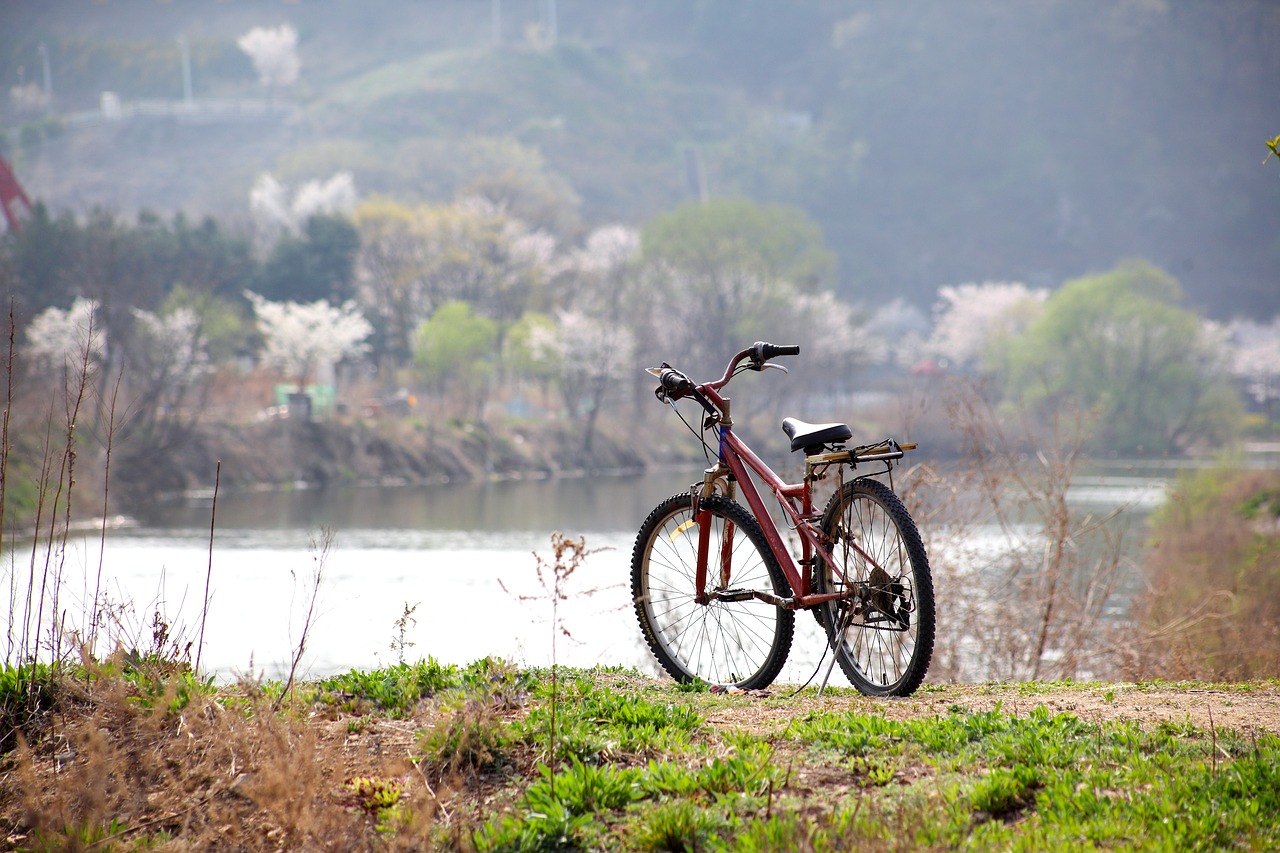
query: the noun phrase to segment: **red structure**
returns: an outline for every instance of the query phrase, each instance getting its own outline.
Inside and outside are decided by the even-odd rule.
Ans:
[[[31,210],[31,204],[8,163],[0,156],[0,206],[3,210],[4,216],[9,228],[16,232],[21,232],[21,225],[12,202],[19,201],[25,206],[29,214]]]

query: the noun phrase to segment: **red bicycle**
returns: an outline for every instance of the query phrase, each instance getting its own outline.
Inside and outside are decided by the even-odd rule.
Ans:
[[[701,440],[710,453],[706,432],[716,431],[716,460],[700,482],[658,504],[641,526],[632,555],[632,585],[636,611],[645,638],[661,666],[676,679],[761,689],[777,677],[791,648],[796,610],[813,610],[844,673],[856,688],[867,695],[904,696],[913,693],[925,677],[932,655],[935,626],[934,594],[927,555],[916,525],[890,486],[871,477],[887,474],[913,445],[889,440],[845,449],[853,431],[845,423],[811,424],[789,417],[782,422],[792,450],[805,452],[803,480],[795,484],[786,483],[734,433],[729,401],[721,391],[741,371],[786,370],[769,359],[798,354],[800,348],[759,342],[732,357],[721,379],[698,384],[668,364],[648,370],[660,380],[654,395],[667,404],[689,397],[703,408]],[[801,555],[794,559],[751,474],[776,498],[789,527],[799,536]],[[814,486],[835,472],[835,490],[820,513],[814,506]],[[883,465],[885,469],[845,480],[845,471],[866,464]],[[740,490],[747,506],[734,500]]]

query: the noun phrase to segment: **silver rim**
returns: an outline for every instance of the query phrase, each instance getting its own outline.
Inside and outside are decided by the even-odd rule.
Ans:
[[[647,544],[642,580],[645,611],[657,642],[668,657],[689,675],[714,684],[735,684],[747,681],[763,670],[773,653],[780,629],[777,608],[755,601],[700,604],[695,601],[698,529],[688,508],[671,513],[656,529]],[[749,537],[741,530],[733,531],[730,585],[735,588],[773,589],[767,565]],[[720,553],[726,519],[713,513],[708,568],[708,591],[719,586]]]

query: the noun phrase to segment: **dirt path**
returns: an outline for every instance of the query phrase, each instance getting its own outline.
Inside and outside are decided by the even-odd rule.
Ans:
[[[786,689],[777,685],[769,698],[729,697],[722,708],[707,709],[708,721],[714,725],[733,726],[761,733],[784,726],[786,721],[815,709],[830,712],[858,711],[899,719],[945,716],[954,707],[975,711],[989,710],[999,706],[1006,712],[1024,716],[1041,704],[1054,713],[1068,712],[1088,722],[1131,720],[1147,726],[1167,722],[1179,725],[1189,721],[1199,729],[1233,729],[1245,734],[1265,731],[1280,735],[1280,683],[1233,685],[1219,689],[1206,686],[1182,689],[1172,686],[1099,685],[1095,686],[1055,686],[1016,684],[927,686],[910,699],[871,699],[847,693],[818,699],[806,697],[784,700]]]

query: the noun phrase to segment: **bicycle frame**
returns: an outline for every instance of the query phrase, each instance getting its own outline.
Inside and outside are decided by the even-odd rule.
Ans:
[[[703,605],[718,597],[729,600],[757,599],[790,609],[809,609],[860,592],[852,583],[846,592],[815,594],[810,591],[811,569],[819,559],[840,571],[818,524],[820,517],[813,506],[812,483],[820,480],[831,465],[856,467],[859,462],[882,461],[890,466],[914,445],[900,445],[891,440],[858,453],[858,449],[838,450],[806,457],[804,478],[797,484],[787,484],[734,433],[729,400],[719,392],[730,381],[738,364],[752,352],[748,349],[733,357],[722,379],[695,386],[693,393],[719,427],[718,463],[705,472],[703,484],[691,487],[695,501],[695,519],[699,527],[695,598]],[[794,594],[789,600],[761,590],[739,591],[729,589],[733,530],[732,524],[724,526],[719,583],[715,592],[707,593],[708,556],[710,549],[710,512],[697,509],[697,501],[714,493],[723,479],[726,495],[732,499],[735,486],[741,490]],[[750,474],[755,472],[779,503],[801,540],[801,558],[797,563]],[[856,541],[847,544],[871,565],[880,567]]]

